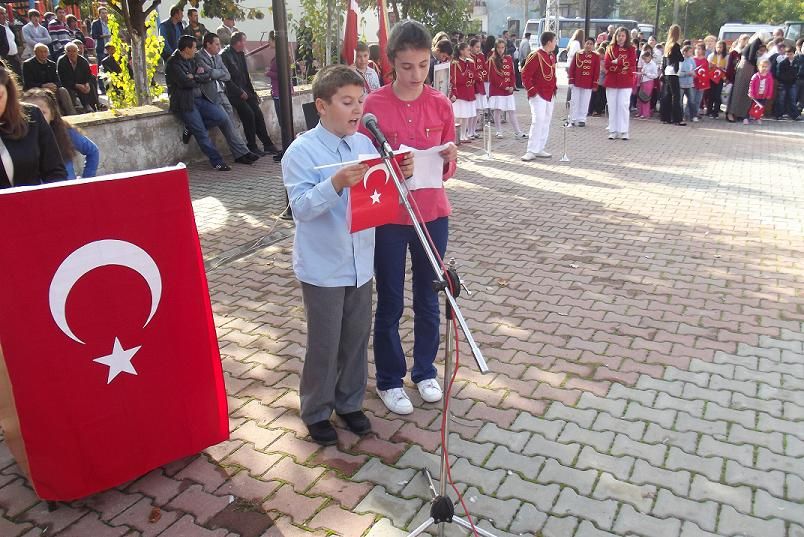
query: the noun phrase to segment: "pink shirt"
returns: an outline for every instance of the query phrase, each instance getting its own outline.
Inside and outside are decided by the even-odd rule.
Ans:
[[[773,97],[774,89],[774,80],[769,72],[763,75],[758,72],[751,77],[749,91],[749,97],[756,99],[770,99]]]
[[[414,101],[402,101],[394,94],[392,84],[388,84],[366,96],[364,104],[364,113],[372,113],[377,116],[379,125],[394,151],[402,144],[418,149],[425,149],[455,141],[454,116],[451,103],[444,95],[429,86],[425,85],[422,94]],[[431,188],[412,191],[412,195],[421,212],[423,221],[428,222],[451,214],[451,207],[443,186],[439,188]],[[403,205],[400,204],[398,214],[392,223],[404,225],[413,225]],[[457,164],[453,161],[444,166],[442,179],[446,180],[454,175]],[[369,133],[361,126],[360,131],[371,137]]]

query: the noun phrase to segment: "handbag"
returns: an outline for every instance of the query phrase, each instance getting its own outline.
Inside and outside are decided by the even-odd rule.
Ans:
[[[651,99],[651,94],[650,94],[646,92],[640,87],[640,88],[637,95],[638,99],[642,102],[649,102]]]

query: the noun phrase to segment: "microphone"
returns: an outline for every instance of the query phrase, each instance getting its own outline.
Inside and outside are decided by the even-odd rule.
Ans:
[[[373,136],[379,145],[382,153],[389,157],[393,157],[393,151],[385,136],[379,128],[376,116],[371,113],[367,113],[362,118],[362,122],[364,126]]]

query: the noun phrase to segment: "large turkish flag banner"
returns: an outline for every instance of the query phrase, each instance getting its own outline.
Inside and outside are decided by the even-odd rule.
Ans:
[[[0,191],[0,282],[0,337],[32,486],[43,500],[72,500],[121,484],[169,462],[192,454],[228,438],[227,406],[219,353],[199,241],[192,210],[186,169],[179,167],[119,176]]]

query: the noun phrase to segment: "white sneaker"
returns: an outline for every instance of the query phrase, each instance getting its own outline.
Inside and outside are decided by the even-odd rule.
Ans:
[[[693,117],[692,122],[699,122],[699,118],[697,117]]]
[[[439,401],[442,399],[442,390],[438,383],[435,379],[427,379],[417,383],[417,387],[422,398],[425,402],[431,403]]]
[[[404,388],[394,388],[387,390],[376,390],[380,398],[385,405],[391,412],[402,415],[412,414],[413,410],[413,406]]]
[[[621,133],[620,135],[620,139],[623,140],[627,140],[629,139],[629,135],[625,133]]]
[[[498,132],[497,132],[495,136],[497,137],[495,138],[502,138],[505,136],[502,133]]]
[[[522,161],[531,161],[536,159],[538,157],[535,153],[528,151],[521,158]]]
[[[519,138],[524,139],[528,138],[528,134],[526,133],[516,133],[514,138],[521,139]]]
[[[612,132],[608,135],[608,139],[610,140],[614,140],[617,139],[617,133]]]
[[[535,156],[539,158],[551,158],[552,156],[551,154],[545,151],[541,151],[535,154]]]

